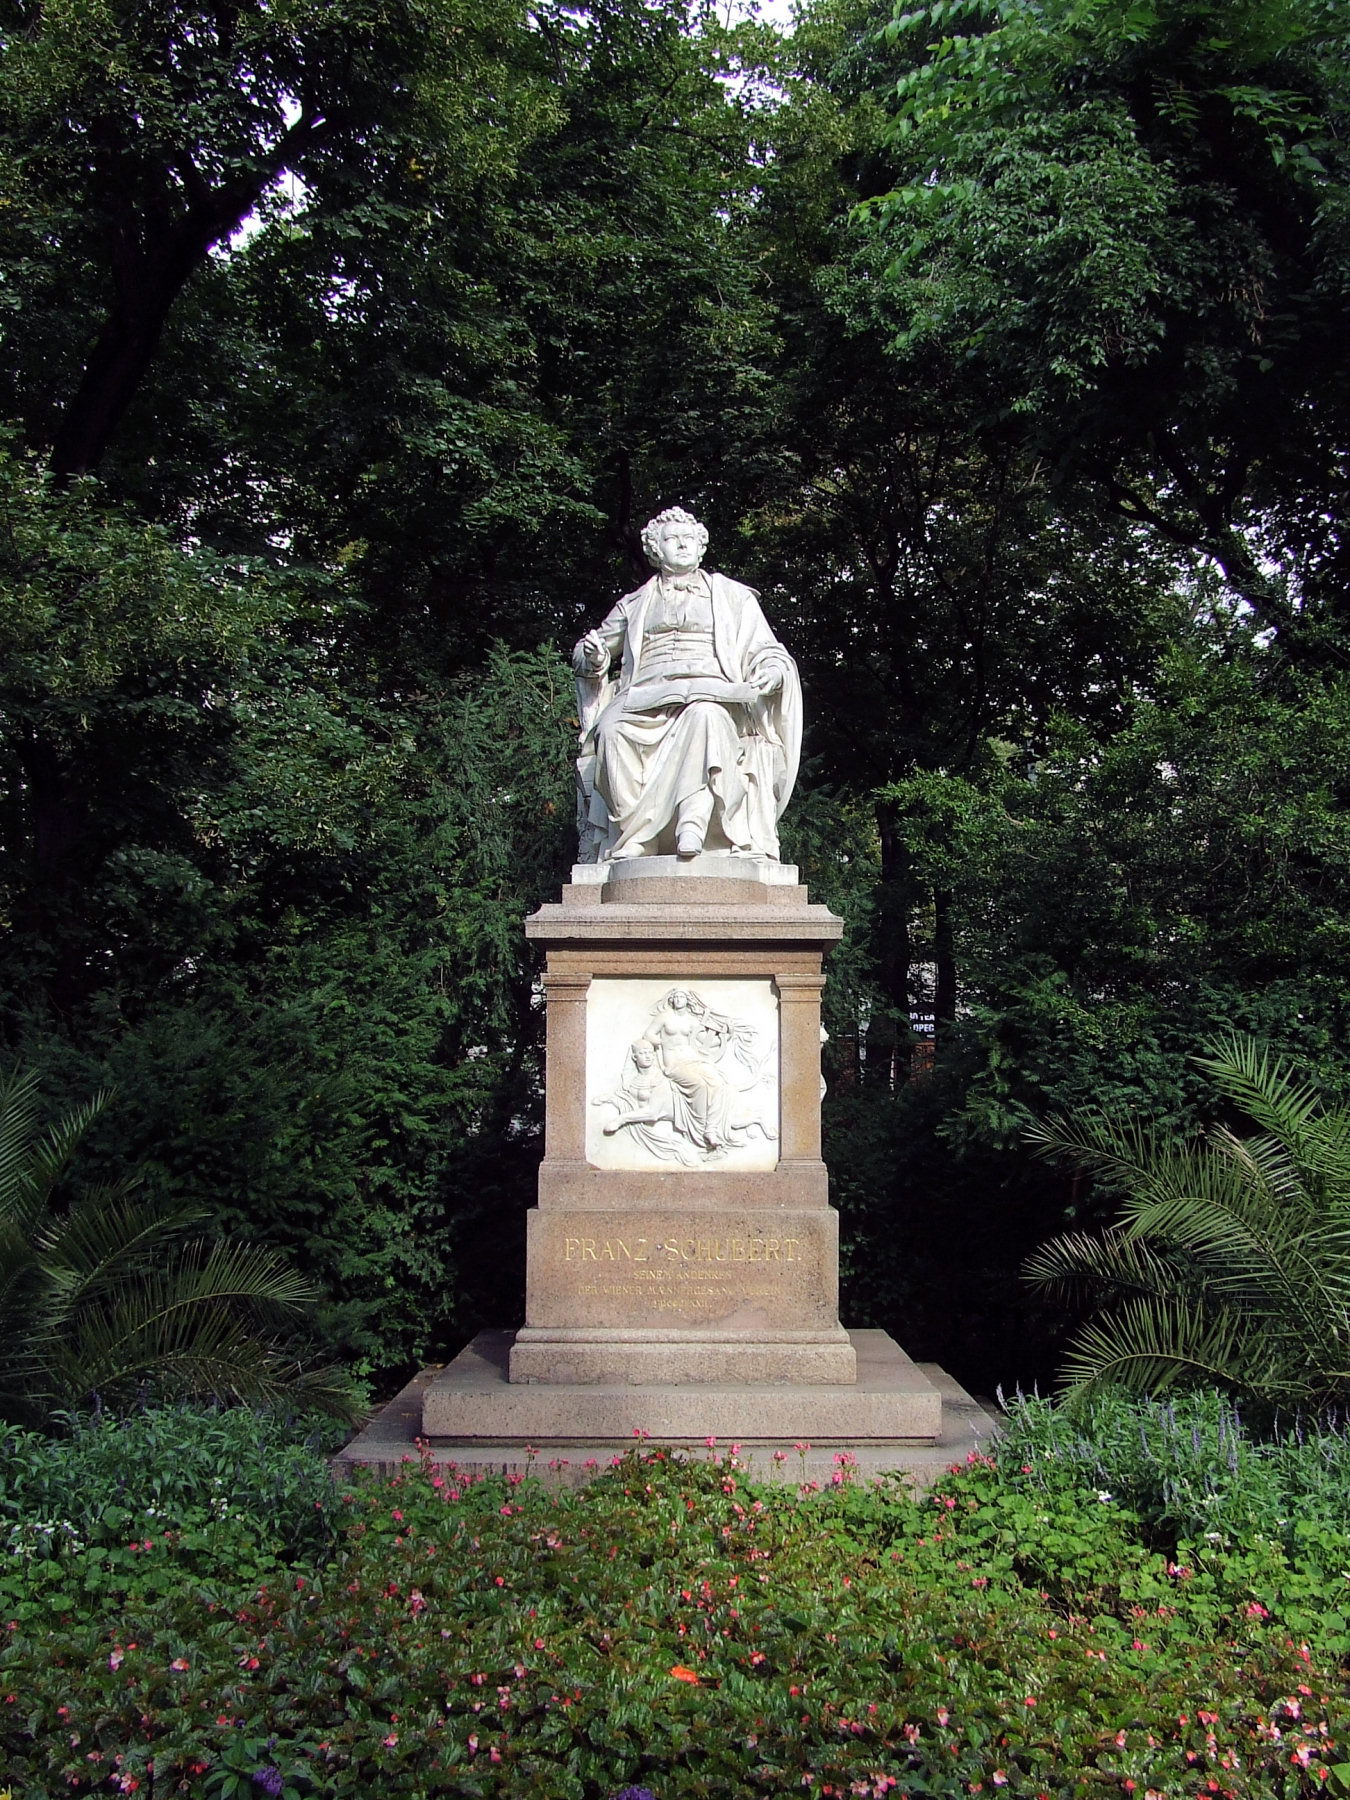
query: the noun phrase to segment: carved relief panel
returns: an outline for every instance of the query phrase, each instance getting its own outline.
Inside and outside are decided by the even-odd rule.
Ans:
[[[587,995],[586,1157],[597,1168],[771,1170],[778,1162],[779,1117],[778,1000],[769,979],[700,979],[688,986],[668,979],[595,979]]]

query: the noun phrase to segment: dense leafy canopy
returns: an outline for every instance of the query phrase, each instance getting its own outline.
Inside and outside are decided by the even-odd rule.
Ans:
[[[813,0],[790,34],[674,0],[289,5],[23,4],[0,20],[0,416],[0,772],[0,1034],[60,1104],[114,1081],[119,1099],[88,1140],[93,1175],[139,1170],[147,1196],[294,1250],[323,1290],[329,1342],[380,1372],[518,1314],[523,1215],[538,1147],[540,1010],[520,920],[557,886],[570,856],[572,692],[556,650],[643,570],[637,530],[661,504],[691,504],[711,525],[714,561],[756,585],[807,681],[807,774],[787,830],[791,855],[850,926],[828,995],[831,1161],[846,1234],[846,1311],[984,1384],[1045,1373],[1055,1323],[1013,1274],[1036,1239],[1098,1207],[1085,1185],[1038,1166],[1019,1136],[1047,1108],[1138,1107],[1185,1129],[1203,1102],[1190,1051],[1215,1030],[1239,1026],[1337,1076],[1344,1065],[1350,725],[1342,520],[1349,468],[1346,9],[1338,0],[951,0],[893,17],[867,0]]]

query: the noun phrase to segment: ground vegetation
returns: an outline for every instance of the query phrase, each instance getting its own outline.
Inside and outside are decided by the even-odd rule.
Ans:
[[[9,1629],[0,1656],[0,1743],[12,1792],[334,1795],[661,1796],[811,1794],[1077,1796],[1213,1793],[1252,1800],[1339,1792],[1346,1784],[1346,1697],[1337,1664],[1350,1645],[1343,1598],[1348,1469],[1341,1436],[1257,1443],[1214,1395],[1177,1409],[1101,1401],[1087,1422],[1033,1403],[1014,1406],[999,1463],[973,1458],[918,1499],[898,1480],[862,1483],[844,1460],[822,1492],[803,1484],[791,1452],[773,1479],[752,1481],[728,1445],[686,1463],[643,1443],[574,1493],[533,1478],[482,1481],[412,1462],[394,1481],[328,1485],[317,1456],[249,1415],[151,1414],[132,1426],[141,1456],[108,1485],[109,1427],[86,1422],[66,1444],[10,1436],[0,1515],[14,1551],[0,1577]]]

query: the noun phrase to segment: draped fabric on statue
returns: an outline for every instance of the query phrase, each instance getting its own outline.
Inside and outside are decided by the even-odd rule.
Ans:
[[[579,674],[577,685],[584,739],[578,765],[581,782],[583,861],[664,846],[681,803],[706,788],[714,799],[708,848],[720,842],[741,853],[778,858],[777,822],[795,786],[801,741],[801,691],[795,664],[774,636],[752,590],[719,574],[710,574],[713,644],[721,679],[742,688],[771,668],[780,685],[767,696],[748,695],[732,704],[712,697],[646,711],[626,704],[641,674],[645,621],[660,588],[659,576],[619,601],[597,632],[611,653],[623,650],[618,681]]]

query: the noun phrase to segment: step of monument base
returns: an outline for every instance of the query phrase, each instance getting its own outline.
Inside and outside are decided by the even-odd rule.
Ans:
[[[937,1482],[948,1468],[988,1449],[999,1431],[996,1417],[936,1364],[917,1365],[942,1398],[942,1432],[935,1442],[856,1443],[831,1435],[812,1440],[790,1438],[746,1444],[732,1438],[708,1446],[706,1436],[672,1447],[695,1459],[725,1459],[738,1442],[737,1463],[753,1476],[795,1488],[809,1483],[823,1488],[839,1479],[869,1480],[896,1473],[918,1488]],[[443,1369],[423,1369],[371,1419],[363,1430],[333,1461],[339,1480],[360,1466],[387,1477],[422,1459],[446,1474],[468,1479],[530,1475],[555,1489],[580,1487],[605,1471],[623,1451],[634,1449],[634,1438],[543,1445],[515,1437],[472,1440],[422,1436],[423,1398]],[[497,1334],[509,1348],[511,1333]]]
[[[824,1341],[778,1340],[659,1339],[655,1334],[628,1335],[615,1331],[603,1335],[526,1327],[517,1333],[508,1359],[511,1384],[606,1386],[614,1387],[692,1385],[700,1387],[774,1384],[835,1387],[855,1385],[857,1378],[857,1354],[846,1332]]]
[[[518,1439],[541,1447],[591,1443],[630,1443],[636,1435],[669,1445],[703,1445],[710,1436],[745,1444],[832,1440],[841,1444],[935,1442],[942,1435],[942,1393],[887,1334],[878,1330],[848,1333],[857,1361],[857,1382],[828,1386],[772,1382],[683,1385],[673,1381],[640,1385],[511,1382],[508,1378],[512,1333],[483,1332],[426,1386],[423,1403],[422,1436],[465,1441]]]

